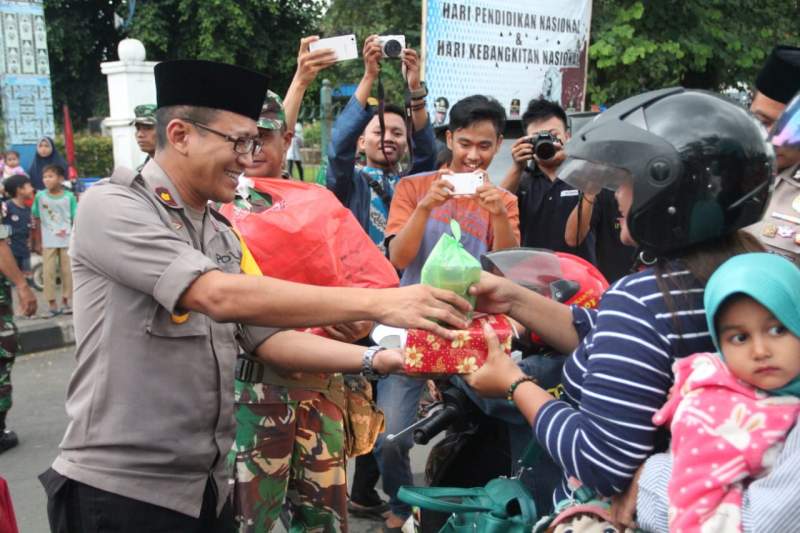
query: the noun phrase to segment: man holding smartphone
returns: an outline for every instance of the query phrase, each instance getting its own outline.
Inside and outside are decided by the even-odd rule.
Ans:
[[[501,143],[506,118],[504,109],[495,99],[476,94],[461,100],[452,107],[446,139],[452,154],[450,168],[434,173],[421,174],[404,178],[397,184],[386,229],[389,258],[396,268],[403,270],[400,286],[418,283],[424,263],[441,236],[449,231],[450,219],[456,219],[462,227],[462,245],[476,258],[489,251],[519,246],[519,214],[514,195],[492,184],[486,172]],[[412,484],[408,455],[412,442],[410,432],[390,442],[383,435],[396,433],[414,422],[417,407],[425,382],[417,379],[392,376],[378,382],[378,404],[386,416],[386,431],[378,440],[375,451],[383,478],[383,487],[390,499],[391,512],[386,521],[387,531],[398,530],[410,514],[410,508],[395,497],[400,486]],[[482,184],[470,195],[458,195],[453,180],[459,184],[472,181],[468,176],[447,177],[464,173],[476,173],[483,176]]]

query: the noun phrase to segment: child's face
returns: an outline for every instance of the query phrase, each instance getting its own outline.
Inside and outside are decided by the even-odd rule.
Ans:
[[[43,173],[42,177],[43,177],[44,184],[48,191],[52,191],[60,189],[61,185],[62,179],[58,174],[52,171],[48,171]]]
[[[34,197],[35,193],[35,189],[33,187],[31,183],[25,183],[23,186],[18,188],[16,193],[16,197],[24,200],[28,200]]]
[[[19,166],[19,157],[15,154],[8,154],[5,158],[5,162],[7,166],[11,167],[15,167]]]
[[[724,306],[717,316],[717,328],[721,351],[729,368],[736,377],[762,390],[773,390],[784,386],[800,374],[800,339],[787,330],[773,315],[768,309],[749,297],[741,297]]]

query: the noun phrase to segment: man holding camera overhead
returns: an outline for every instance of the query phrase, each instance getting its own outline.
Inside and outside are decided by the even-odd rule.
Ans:
[[[522,119],[522,125],[526,135],[517,140],[512,147],[513,164],[501,186],[517,195],[520,215],[520,227],[522,239],[522,246],[548,249],[576,254],[596,264],[595,237],[590,231],[577,246],[570,246],[565,239],[565,230],[568,219],[580,200],[580,191],[556,177],[556,170],[566,157],[563,146],[570,138],[567,126],[567,115],[559,104],[543,99],[535,99],[530,101]],[[580,225],[587,225],[588,220]]]
[[[399,39],[386,40],[376,35],[366,38],[363,50],[364,74],[354,94],[333,125],[328,155],[327,186],[353,214],[376,245],[383,249],[386,223],[395,185],[401,176],[398,165],[409,149],[409,138],[404,109],[393,105],[385,105],[382,128],[376,107],[367,104],[374,84],[378,79],[382,59],[398,59],[402,61],[407,82],[413,128],[410,140],[413,151],[410,173],[429,171],[435,168],[436,152],[435,139],[425,106],[426,89],[420,78],[420,66],[417,52],[409,48],[402,49]],[[356,167],[356,151],[365,153],[367,165]]]

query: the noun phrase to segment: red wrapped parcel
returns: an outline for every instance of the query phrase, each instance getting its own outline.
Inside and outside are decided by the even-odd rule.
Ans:
[[[414,329],[408,330],[406,343],[404,369],[407,374],[440,374],[468,374],[481,367],[488,357],[488,349],[482,326],[486,322],[493,328],[506,355],[510,355],[512,338],[515,333],[509,319],[504,315],[481,315],[474,318],[467,329],[457,331],[457,337],[453,340],[449,340],[424,330]]]

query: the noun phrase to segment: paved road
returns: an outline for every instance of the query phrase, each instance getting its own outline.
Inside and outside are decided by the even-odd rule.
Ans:
[[[66,386],[74,365],[73,348],[20,356],[13,370],[14,396],[14,405],[9,415],[8,425],[19,434],[21,445],[0,455],[0,473],[9,483],[20,531],[26,533],[46,533],[48,529],[46,514],[46,502],[43,490],[37,479],[38,475],[49,467],[57,452],[57,448],[66,426],[64,403]],[[421,482],[424,463],[428,448],[416,448],[412,452],[412,466],[417,482]],[[353,518],[351,529],[353,533],[380,532],[380,523]]]

